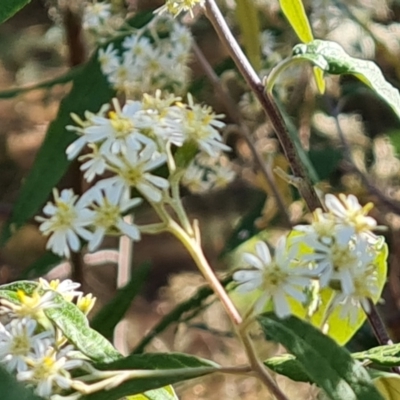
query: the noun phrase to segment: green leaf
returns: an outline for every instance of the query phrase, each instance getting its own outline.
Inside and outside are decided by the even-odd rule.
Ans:
[[[82,71],[84,67],[82,66],[77,66],[69,70],[69,71],[62,75],[42,82],[23,87],[19,87],[11,89],[0,91],[0,99],[9,99],[28,92],[33,90],[46,89],[52,88],[53,86],[61,84],[65,84],[76,78]]]
[[[260,191],[255,195],[254,204],[248,204],[249,210],[240,220],[229,238],[226,243],[225,246],[220,255],[222,257],[234,250],[238,247],[243,243],[259,233],[260,229],[256,226],[255,221],[262,215],[262,211],[264,207],[266,200],[266,194]]]
[[[379,67],[372,61],[354,58],[347,54],[343,48],[337,43],[329,41],[315,40],[308,44],[302,44],[296,45],[293,49],[293,55],[292,59],[300,59],[309,61],[326,72],[332,74],[348,74],[353,75],[359,79],[368,86],[390,106],[400,119],[400,95],[398,90],[386,81]]]
[[[72,303],[67,301],[60,295],[57,292],[54,299],[56,306],[44,310],[47,317],[56,325],[75,347],[92,360],[96,362],[110,362],[121,358],[121,354],[101,335],[93,329],[90,328],[86,316]]]
[[[289,378],[294,381],[302,382],[306,382],[313,383],[305,371],[301,364],[296,358],[296,357],[290,354],[284,354],[274,357],[270,358],[264,361],[264,364],[269,368],[276,373],[283,375]]]
[[[73,112],[82,117],[85,110],[96,112],[101,106],[109,100],[113,93],[109,87],[105,78],[101,72],[96,58],[97,52],[83,70],[73,81],[73,86],[71,91],[61,102],[57,117],[49,126],[44,142],[38,152],[34,165],[25,181],[10,217],[3,232],[2,243],[6,242],[14,231],[18,229],[37,213],[47,199],[51,191],[57,184],[69,167],[70,163],[65,154],[66,149],[76,138],[76,133],[66,130],[66,126],[73,123],[69,114]],[[96,88],[96,95],[93,97],[93,88]]]
[[[353,352],[352,357],[362,362],[369,362],[373,363],[378,366],[387,367],[400,366],[400,344],[394,344],[392,345],[387,345],[375,347],[365,351],[354,353]]]
[[[197,293],[188,300],[179,304],[169,313],[162,318],[140,342],[132,352],[134,354],[142,353],[147,345],[158,335],[164,331],[169,326],[173,323],[180,322],[184,315],[190,313],[190,317],[196,316],[199,310],[203,309],[205,301],[209,297],[215,293],[209,286],[204,286],[197,291]],[[232,276],[229,276],[220,282],[225,288],[232,280]],[[185,319],[187,322],[188,318]]]
[[[172,387],[173,386],[166,386],[168,387],[147,391],[145,393],[131,396],[126,396],[125,399],[128,400],[179,400],[174,391]]]
[[[346,349],[337,345],[335,341],[311,325],[293,316],[281,321],[274,313],[260,315],[258,319],[266,337],[280,343],[295,356],[310,379],[323,389],[328,397],[333,400],[384,400],[374,386],[367,372],[360,363],[354,360]]]
[[[2,400],[43,400],[42,398],[36,395],[29,389],[24,385],[16,380],[13,376],[0,366],[0,391]]]
[[[79,74],[73,80],[73,86],[70,93],[62,100],[56,119],[50,125],[47,131],[45,139],[38,153],[34,164],[21,190],[13,209],[12,214],[3,230],[0,244],[4,244],[10,237],[14,231],[18,229],[34,216],[43,205],[51,192],[66,172],[71,162],[67,158],[65,153],[66,149],[77,137],[74,132],[66,130],[66,126],[73,123],[69,114],[74,113],[82,117],[86,110],[97,112],[103,104],[107,103],[115,92],[110,88],[105,77],[100,70],[96,52],[88,63],[84,66]],[[139,28],[150,21],[152,17],[152,13],[140,13],[129,22],[131,26]],[[114,41],[119,43],[124,39],[120,37]]]
[[[130,306],[130,305],[142,287],[147,277],[150,270],[150,263],[145,263],[134,269],[130,281],[122,288],[118,290],[114,298],[98,312],[91,322],[91,327],[100,333],[108,339],[111,340],[115,327],[122,318]]]
[[[11,17],[15,14],[26,5],[31,1],[29,0],[1,0],[0,9],[0,24],[2,23]]]
[[[109,364],[102,364],[94,366],[98,369],[103,370],[138,370],[137,377],[129,380],[112,389],[91,394],[82,398],[82,400],[118,400],[125,396],[133,395],[137,393],[142,393],[184,380],[202,376],[218,371],[219,366],[212,362],[184,354],[172,353],[165,354],[155,353],[138,355],[132,355]],[[142,370],[149,370],[147,373]],[[149,376],[143,376],[144,373]]]
[[[280,5],[283,12],[287,19],[299,38],[304,44],[310,42],[314,39],[312,32],[308,19],[303,6],[302,0],[279,0]]]
[[[61,257],[51,252],[46,252],[45,254],[23,271],[19,277],[20,280],[27,279],[34,279],[43,276],[52,270],[56,265],[60,264],[63,260]]]
[[[90,327],[86,316],[78,309],[76,305],[66,300],[59,293],[55,292],[53,302],[54,300],[55,306],[44,309],[45,314],[78,349],[92,360],[96,362],[112,362],[122,357],[120,353],[101,335]],[[40,286],[37,282],[25,281],[19,281],[13,283],[0,286],[0,298],[4,298],[16,304],[21,303],[16,295],[17,291],[22,290],[25,294],[30,295]]]
[[[242,39],[247,56],[255,69],[259,71],[261,67],[261,61],[260,24],[257,7],[253,0],[236,0],[236,18],[241,31]]]

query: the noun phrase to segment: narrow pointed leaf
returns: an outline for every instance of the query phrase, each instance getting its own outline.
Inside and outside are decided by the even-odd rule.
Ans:
[[[287,19],[299,38],[303,43],[307,43],[313,41],[313,36],[311,28],[306,14],[303,5],[302,0],[279,0],[281,8],[283,12]]]
[[[373,363],[378,366],[387,367],[400,366],[400,344],[395,344],[391,345],[387,345],[375,347],[370,349],[366,351],[354,353],[353,352],[352,357],[362,362],[366,362]]]
[[[11,17],[15,14],[26,5],[31,1],[29,0],[1,0],[0,7],[0,24],[2,23]]]
[[[258,319],[264,332],[268,338],[280,343],[294,355],[312,381],[324,390],[329,399],[336,400],[384,400],[374,386],[367,372],[360,363],[354,360],[349,352],[335,343],[335,341],[308,323],[292,316],[286,319],[280,320],[273,313],[260,315]]]
[[[165,354],[155,353],[138,355],[132,355],[112,363],[106,364],[96,365],[96,369],[107,370],[138,370],[138,375],[134,378],[122,383],[117,387],[106,391],[96,392],[82,398],[82,400],[117,400],[122,398],[122,397],[146,392],[150,390],[159,388],[173,383],[206,375],[218,371],[219,366],[212,362],[184,354],[172,353]],[[147,377],[143,377],[140,373],[145,373],[145,369],[152,373]]]
[[[315,40],[307,44],[299,44],[293,48],[293,58],[307,60],[328,73],[337,75],[348,74],[353,75],[359,79],[368,86],[390,106],[400,119],[400,95],[399,90],[386,81],[379,67],[372,61],[354,58],[347,54],[343,48],[338,43],[329,41]]]

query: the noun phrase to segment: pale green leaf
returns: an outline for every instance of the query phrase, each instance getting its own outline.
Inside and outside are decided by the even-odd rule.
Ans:
[[[261,65],[260,21],[259,21],[258,10],[254,1],[252,0],[236,0],[236,18],[241,31],[242,40],[247,56],[255,69],[260,71]]]
[[[385,376],[381,376],[377,378],[373,381],[375,385],[385,400],[400,400],[400,376],[396,374],[386,374]]]

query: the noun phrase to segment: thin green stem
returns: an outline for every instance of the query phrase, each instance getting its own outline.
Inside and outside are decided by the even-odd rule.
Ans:
[[[235,325],[239,325],[242,323],[242,319],[239,313],[212,269],[204,255],[203,250],[195,238],[191,236],[174,221],[170,218],[167,230],[171,233],[182,243],[189,253],[205,278],[220,300],[230,318]]]

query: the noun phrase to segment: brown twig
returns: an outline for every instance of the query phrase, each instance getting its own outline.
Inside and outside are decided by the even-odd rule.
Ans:
[[[195,41],[192,46],[192,47],[197,60],[208,78],[214,87],[216,93],[219,97],[225,108],[226,112],[234,123],[237,125],[251,152],[254,160],[259,170],[269,185],[272,191],[279,209],[282,215],[284,224],[287,228],[291,228],[291,223],[287,208],[278,189],[273,175],[271,170],[264,161],[261,155],[254,144],[249,130],[240,117],[240,112],[236,106],[228,92],[221,82],[219,78]]]
[[[293,173],[300,183],[296,186],[311,212],[318,208],[323,208],[319,198],[309,178],[299,157],[294,144],[290,137],[284,120],[274,100],[265,90],[264,86],[233,36],[226,22],[214,0],[206,0],[205,7],[207,16],[217,33],[220,39],[227,48],[238,69],[260,102],[263,109],[269,118],[279,141],[291,167]]]

